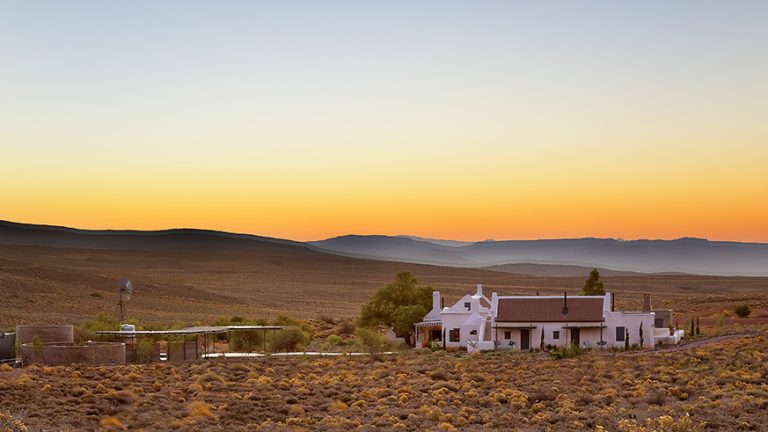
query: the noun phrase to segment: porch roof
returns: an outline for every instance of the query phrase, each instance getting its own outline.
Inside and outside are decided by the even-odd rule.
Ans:
[[[516,323],[501,323],[491,327],[494,329],[533,329],[537,328],[537,325],[531,324],[527,325]]]
[[[606,328],[607,326],[603,323],[578,323],[576,324],[567,324],[562,327],[562,328],[567,329],[590,328]]]
[[[422,321],[424,322],[419,322],[414,324],[415,327],[442,327],[442,322],[440,321]]]

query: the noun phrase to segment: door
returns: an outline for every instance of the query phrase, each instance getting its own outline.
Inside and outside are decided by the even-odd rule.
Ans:
[[[572,328],[574,329],[571,329],[571,344],[576,345],[580,345],[580,329],[576,328]]]
[[[521,342],[520,346],[521,350],[526,350],[530,349],[530,330],[526,329],[522,329],[524,330],[520,330],[521,336]]]

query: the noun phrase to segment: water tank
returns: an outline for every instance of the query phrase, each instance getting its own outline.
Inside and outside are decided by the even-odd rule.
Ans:
[[[32,342],[33,338],[37,337],[41,343],[62,342],[73,342],[74,338],[73,325],[20,325],[16,327],[16,344],[19,345]]]
[[[131,324],[121,324],[120,329],[120,331],[134,332],[136,329],[135,325]]]

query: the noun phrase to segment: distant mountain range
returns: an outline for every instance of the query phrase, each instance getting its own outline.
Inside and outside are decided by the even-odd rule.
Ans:
[[[236,234],[210,230],[180,229],[154,231],[110,230],[83,230],[58,226],[36,225],[0,221],[0,245],[28,245],[83,249],[134,249],[138,250],[193,249],[198,251],[222,249],[258,250],[265,254],[277,246],[291,246],[294,253],[319,253],[380,260],[455,267],[485,268],[492,271],[558,277],[585,276],[592,267],[600,268],[605,276],[628,276],[643,273],[665,274],[684,273],[710,275],[768,276],[768,244],[710,241],[704,239],[688,238],[673,240],[625,240],[591,238],[575,239],[464,242],[460,241],[428,239],[413,236],[351,235],[306,243],[245,234]]]
[[[686,273],[710,275],[768,276],[768,244],[713,241],[694,238],[684,238],[673,240],[625,240],[591,238],[575,239],[488,241],[464,244],[456,244],[404,236],[371,236],[349,235],[309,243],[320,248],[351,256],[450,266],[473,267],[490,267],[497,270],[509,271],[509,264],[534,264],[596,267],[625,272],[656,273]]]

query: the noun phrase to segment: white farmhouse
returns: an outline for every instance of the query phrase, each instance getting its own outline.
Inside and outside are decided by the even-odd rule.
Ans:
[[[613,294],[609,293],[602,296],[500,296],[493,292],[490,299],[483,294],[482,285],[478,285],[476,293],[466,295],[451,307],[444,307],[439,291],[433,292],[433,308],[416,327],[416,346],[423,347],[437,345],[447,348],[465,348],[469,351],[497,349],[518,349],[525,350],[542,346],[563,346],[572,344],[595,348],[624,347],[626,343],[652,349],[659,343],[673,344],[679,342],[683,334],[681,330],[672,330],[672,310],[651,310],[650,295],[645,294],[643,309],[636,312],[614,311]]]

